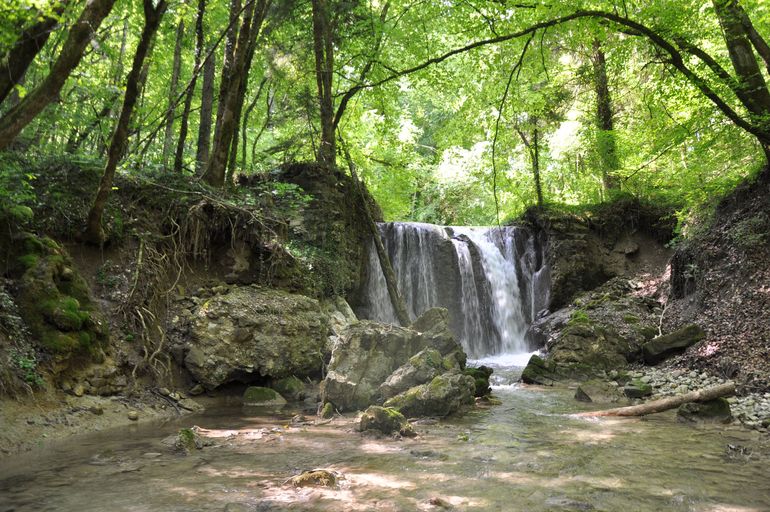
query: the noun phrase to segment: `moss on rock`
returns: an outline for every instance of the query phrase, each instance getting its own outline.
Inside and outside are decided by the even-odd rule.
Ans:
[[[243,395],[243,404],[247,406],[268,406],[283,405],[287,403],[285,399],[280,394],[274,390],[266,387],[250,386],[245,391]]]

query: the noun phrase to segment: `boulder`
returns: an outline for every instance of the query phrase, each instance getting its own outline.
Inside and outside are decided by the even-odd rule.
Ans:
[[[277,391],[280,395],[289,400],[299,401],[305,399],[305,384],[299,379],[293,375],[273,382],[272,388]]]
[[[434,374],[431,369],[465,368],[465,355],[447,327],[445,310],[431,310],[415,322],[423,331],[366,321],[361,321],[346,327],[333,350],[326,377],[321,384],[322,401],[331,403],[340,411],[361,410],[382,400],[381,393],[389,394],[402,391],[405,387],[428,382]],[[410,358],[429,348],[433,350],[421,355],[410,364]],[[395,371],[396,373],[387,385],[383,385]],[[440,363],[436,355],[440,355]]]
[[[427,348],[410,358],[408,362],[395,370],[379,388],[377,394],[378,400],[386,400],[413,387],[430,381],[444,371],[442,355],[435,349],[431,348]]]
[[[262,407],[267,406],[280,406],[286,404],[287,402],[281,395],[274,390],[269,388],[254,386],[250,386],[245,391],[243,395],[243,406],[250,406]]]
[[[705,336],[704,332],[698,325],[692,324],[665,335],[660,336],[653,339],[642,346],[642,350],[645,363],[650,364],[656,364],[671,356],[682,352],[688,347],[702,340]]]
[[[527,384],[543,385],[547,386],[552,385],[559,378],[555,372],[555,368],[552,363],[546,361],[538,355],[532,355],[521,375],[521,381]]]
[[[729,402],[724,398],[718,398],[705,402],[692,402],[681,405],[677,411],[677,417],[682,421],[693,422],[728,423],[733,419]]]
[[[392,407],[398,410],[406,417],[437,416],[443,417],[458,411],[464,406],[474,404],[475,382],[473,378],[458,371],[451,371],[435,377],[430,383],[417,386],[386,401],[384,407]]]
[[[596,379],[592,379],[584,382],[579,385],[575,394],[575,399],[579,401],[603,404],[616,403],[624,401],[624,397],[618,389],[617,386],[605,381]]]
[[[322,312],[318,301],[304,296],[273,289],[265,289],[254,286],[233,287],[198,304],[189,314],[189,335],[186,340],[184,364],[196,380],[209,390],[229,382],[247,382],[258,376],[279,379],[293,375],[300,376],[317,375],[321,370],[329,329],[328,317]]]
[[[474,378],[475,384],[475,397],[483,397],[491,394],[491,388],[489,382],[489,380],[493,372],[493,369],[483,365],[476,368],[466,368],[463,373]]]
[[[653,390],[650,384],[638,379],[634,379],[629,382],[627,382],[623,388],[624,394],[629,398],[642,398],[653,394]]]
[[[403,415],[397,409],[377,406],[370,406],[363,414],[360,419],[359,430],[363,432],[370,431],[376,431],[388,435],[397,433],[406,436],[414,436],[414,430]]]

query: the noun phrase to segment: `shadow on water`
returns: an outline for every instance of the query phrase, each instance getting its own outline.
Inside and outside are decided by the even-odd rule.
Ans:
[[[499,361],[487,361],[503,379],[493,389],[502,405],[475,409],[463,418],[415,425],[420,437],[400,440],[364,436],[354,430],[355,418],[350,415],[322,425],[291,425],[294,410],[250,412],[231,408],[216,408],[202,415],[164,424],[134,427],[75,438],[42,451],[0,461],[0,511],[123,511],[296,510],[319,511],[409,510],[548,511],[556,510],[753,512],[770,510],[770,485],[767,478],[767,449],[749,432],[719,428],[695,428],[677,423],[673,414],[662,414],[646,419],[613,419],[591,420],[569,416],[585,407],[572,400],[572,391],[511,385],[521,368],[506,366]],[[185,457],[172,451],[160,442],[181,428],[197,424],[214,444]],[[338,489],[296,488],[284,483],[298,472],[323,467],[344,475]],[[731,455],[736,445],[742,448],[740,457]]]

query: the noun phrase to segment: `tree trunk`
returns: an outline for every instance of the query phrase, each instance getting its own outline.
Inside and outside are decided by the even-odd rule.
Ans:
[[[189,116],[198,76],[204,44],[204,29],[203,25],[205,13],[206,0],[199,0],[197,9],[196,28],[196,41],[193,68],[193,75],[186,96],[180,123],[180,131],[175,154],[174,167],[174,172],[178,173],[182,171],[184,156],[184,149],[188,132]]]
[[[202,170],[206,168],[209,158],[213,112],[214,86],[215,72],[216,66],[214,54],[204,62],[203,79],[201,93],[201,103],[196,156],[196,174],[200,174]]]
[[[28,68],[47,41],[51,33],[58,23],[57,19],[65,10],[68,1],[63,1],[54,10],[54,16],[44,18],[23,32],[10,50],[0,66],[0,105],[5,100],[13,89],[20,81],[25,74]]]
[[[406,327],[412,323],[404,301],[398,290],[398,286],[396,276],[386,250],[382,241],[381,235],[372,215],[364,190],[364,185],[360,182],[353,162],[349,152],[343,143],[344,154],[355,186],[359,195],[364,213],[366,222],[372,234],[373,239],[382,271],[385,278],[387,288],[392,305],[401,326]]]
[[[91,40],[93,34],[112,9],[116,0],[92,0],[87,3],[78,19],[71,28],[59,55],[48,75],[39,86],[32,91],[21,101],[4,115],[0,120],[0,150],[6,149],[24,128],[50,103],[58,97],[60,91],[70,74],[77,66],[82,58],[85,49]]]
[[[267,81],[267,77],[265,76],[260,83],[257,91],[253,99],[247,107],[244,113],[241,125],[241,167],[245,170],[247,159],[247,132],[248,122],[251,114],[255,108]]]
[[[533,133],[532,150],[532,166],[536,191],[538,207],[542,209],[544,204],[541,180],[540,171],[540,161],[539,138],[539,131],[536,126]]]
[[[596,143],[604,188],[608,191],[619,188],[619,183],[613,174],[619,167],[614,129],[613,116],[606,66],[606,58],[599,40],[595,39],[593,43],[592,55],[591,59],[594,73],[594,85],[596,97],[596,119],[597,139]]]
[[[238,127],[238,117],[242,107],[248,73],[247,66],[250,46],[252,39],[257,37],[265,17],[270,0],[256,0],[252,6],[246,9],[239,33],[233,59],[232,74],[228,80],[228,88],[224,103],[220,109],[222,113],[209,162],[206,169],[205,178],[210,185],[221,188],[225,182],[225,175],[230,156],[234,138]]]
[[[167,0],[160,0],[155,8],[152,0],[143,0],[145,23],[133,60],[131,69],[127,78],[125,94],[120,116],[114,132],[108,152],[108,160],[92,206],[88,215],[84,237],[86,241],[97,244],[102,244],[106,238],[101,225],[104,210],[111,191],[115,172],[118,164],[123,155],[128,137],[130,119],[141,89],[143,85],[142,74],[143,64],[151,48],[153,39],[158,29],[162,17],[167,7]]]
[[[221,123],[230,81],[233,73],[234,59],[234,54],[237,40],[238,28],[237,19],[241,10],[241,0],[231,0],[230,11],[230,21],[226,36],[221,76],[219,87],[217,106],[216,119],[214,127],[214,141],[218,140],[221,136]]]
[[[180,20],[176,33],[172,69],[172,74],[169,87],[168,102],[168,106],[166,114],[164,142],[162,152],[162,162],[165,169],[169,169],[169,160],[172,151],[174,139],[174,132],[175,108],[178,92],[178,87],[181,70],[182,46],[184,37],[185,27],[184,20]]]
[[[721,397],[735,394],[735,385],[732,383],[727,383],[691,392],[658,400],[647,402],[643,404],[606,410],[579,413],[575,416],[641,416],[661,412],[675,408],[683,404],[691,402],[702,402],[712,400]]]
[[[336,154],[334,116],[332,89],[334,62],[333,46],[328,5],[326,0],[312,0],[313,29],[314,41],[314,49],[316,68],[316,79],[319,99],[321,127],[321,139],[317,157],[319,163],[332,167],[336,166]]]

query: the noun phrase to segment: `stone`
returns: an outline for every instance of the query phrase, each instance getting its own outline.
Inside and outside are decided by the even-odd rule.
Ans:
[[[173,445],[176,450],[188,454],[204,447],[204,443],[201,437],[196,430],[196,426],[192,428],[183,428],[178,431]]]
[[[338,473],[332,471],[321,469],[317,469],[310,471],[306,471],[289,479],[287,482],[288,483],[295,487],[323,487],[338,488],[341,477]]]
[[[646,397],[652,395],[652,387],[649,383],[645,382],[640,379],[635,379],[625,384],[623,390],[624,394],[629,398],[641,398]]]
[[[443,417],[458,411],[464,406],[474,404],[475,382],[473,378],[458,371],[444,373],[436,377],[429,383],[415,387],[390,399],[385,402],[385,407],[392,407],[398,409],[405,417],[438,416]]]
[[[274,382],[271,387],[275,390],[282,396],[288,400],[297,401],[303,400],[305,397],[305,384],[299,379],[293,375]]]
[[[204,393],[205,392],[205,388],[200,384],[196,384],[187,392],[192,396],[198,396]]]
[[[131,410],[132,411],[128,411],[127,416],[128,419],[132,421],[137,421],[139,418],[139,414],[137,411]]]
[[[650,364],[656,364],[666,359],[671,356],[682,352],[688,347],[702,340],[705,336],[704,331],[697,325],[691,324],[671,333],[655,338],[648,342],[642,345],[642,352],[645,363]]]
[[[281,395],[274,390],[266,387],[250,386],[245,391],[243,395],[243,406],[255,406],[259,407],[272,406],[281,406],[286,404],[287,402]]]
[[[195,308],[183,339],[186,351],[184,363],[196,381],[209,390],[229,382],[248,382],[250,376],[269,377],[279,379],[293,375],[302,377],[318,374],[323,364],[329,330],[329,321],[316,300],[300,295],[273,289],[265,289],[254,286],[233,286],[229,291],[212,297]]]
[[[386,435],[395,434],[399,434],[403,436],[414,436],[415,432],[404,416],[397,409],[377,406],[370,406],[361,416],[359,423],[359,430],[364,432],[373,430]]]
[[[729,402],[723,398],[718,398],[705,402],[692,402],[681,405],[677,411],[677,416],[680,420],[690,422],[725,423],[729,423],[732,419],[732,414]]]
[[[466,368],[463,373],[470,376],[474,379],[476,385],[475,390],[475,395],[477,398],[481,397],[485,397],[491,394],[492,391],[490,386],[489,379],[493,373],[493,369],[483,365],[476,368]]]
[[[584,382],[579,385],[575,394],[575,399],[579,401],[596,403],[601,404],[622,402],[624,398],[617,387],[617,382],[614,387],[611,383],[597,379],[593,379]]]
[[[99,416],[100,416],[104,414],[104,410],[102,406],[98,405],[94,405],[90,407],[89,406],[89,411],[93,414]]]
[[[441,364],[444,368],[451,366],[465,368],[465,355],[449,330],[446,320],[446,310],[430,310],[414,323],[425,331],[421,331],[369,321],[361,321],[346,327],[333,350],[326,377],[321,384],[321,397],[323,402],[330,402],[340,411],[361,410],[380,401],[381,387],[393,373],[406,365],[384,390],[422,374],[423,364],[439,364],[434,360],[437,352],[442,357]],[[413,356],[428,348],[437,351],[423,354],[410,368],[407,364]],[[424,358],[430,359],[433,363],[427,363]]]
[[[431,348],[426,348],[410,358],[409,361],[394,371],[378,389],[377,396],[377,400],[384,401],[411,388],[430,381],[444,371],[443,364],[443,359],[440,353],[436,350]]]
[[[72,393],[77,397],[82,397],[85,393],[85,387],[81,384],[76,384],[72,389]]]
[[[552,385],[558,378],[554,371],[554,366],[537,355],[532,355],[521,375],[521,381],[527,384],[543,385],[548,386]]]
[[[333,417],[335,412],[334,407],[332,404],[327,402],[320,409],[319,415],[320,415],[322,419],[329,419]]]

